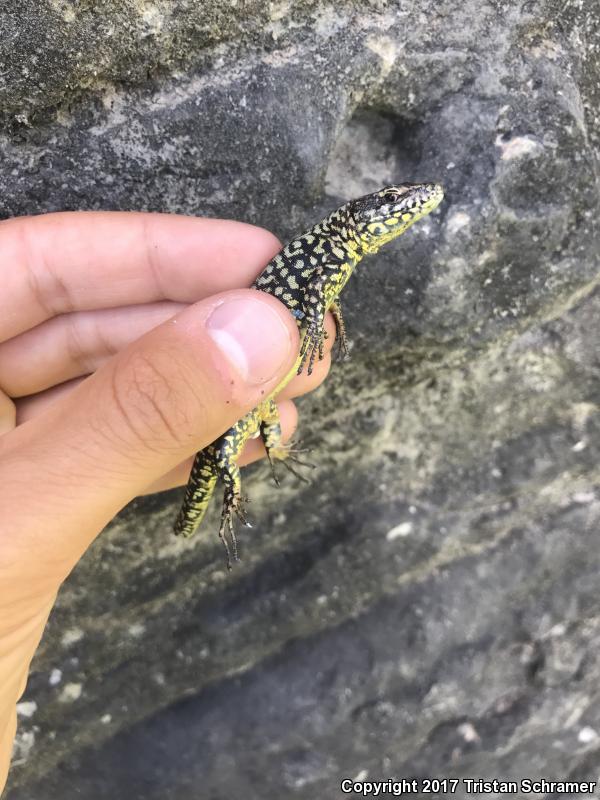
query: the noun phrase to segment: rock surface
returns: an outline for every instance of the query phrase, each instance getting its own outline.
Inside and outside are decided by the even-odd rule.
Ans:
[[[302,402],[302,436],[319,465],[310,487],[288,479],[276,493],[263,466],[247,471],[254,530],[243,535],[243,563],[227,577],[212,513],[203,535],[184,543],[169,535],[180,491],[132,503],[97,541],[61,592],[24,698],[8,800],[75,797],[180,800],[195,798],[338,798],[341,778],[463,777],[598,779],[600,742],[600,504],[598,492],[600,447],[599,267],[600,13],[595,3],[529,2],[244,2],[23,0],[5,3],[0,58],[2,216],[81,208],[143,209],[234,217],[265,225],[285,239],[343,200],[391,180],[441,179],[448,199],[435,214],[363,266],[344,294],[354,359],[335,368],[326,386]],[[460,784],[455,797],[479,797]]]

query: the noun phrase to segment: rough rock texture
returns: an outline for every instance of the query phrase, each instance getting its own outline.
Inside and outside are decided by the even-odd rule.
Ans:
[[[187,543],[169,536],[179,491],[130,505],[89,551],[60,596],[25,696],[9,800],[56,798],[190,800],[194,798],[338,798],[341,777],[396,778],[414,776],[600,778],[600,504],[598,492],[600,445],[599,266],[600,12],[596,3],[547,1],[298,3],[22,0],[3,4],[0,55],[2,216],[71,208],[147,209],[235,217],[266,225],[285,239],[346,198],[392,179],[440,179],[448,198],[438,212],[362,267],[346,290],[346,319],[354,345],[352,362],[336,366],[327,385],[302,403],[302,434],[320,464],[311,487],[290,480],[276,493],[263,466],[246,475],[255,529],[243,535],[243,564],[227,577],[212,515],[201,536]]]

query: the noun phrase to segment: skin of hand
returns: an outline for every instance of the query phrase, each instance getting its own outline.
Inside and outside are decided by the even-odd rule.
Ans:
[[[60,585],[110,519],[135,496],[186,483],[194,455],[272,392],[296,360],[299,343],[296,322],[279,300],[247,288],[281,244],[266,230],[238,222],[130,212],[69,212],[0,222],[0,265],[3,290],[0,294],[0,636],[0,793],[5,784],[16,726],[16,703],[24,691],[29,667]],[[310,375],[295,376],[278,398],[285,438],[289,438],[297,422],[292,398],[318,387],[328,372],[334,333],[333,319],[327,318],[326,356]],[[260,440],[252,440],[243,453],[240,465],[265,454]]]

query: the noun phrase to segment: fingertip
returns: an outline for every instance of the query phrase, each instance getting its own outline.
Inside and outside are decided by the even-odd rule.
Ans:
[[[274,234],[264,228],[240,221],[197,217],[173,216],[162,214],[140,214],[145,231],[146,244],[156,265],[156,273],[161,275],[162,295],[168,295],[169,299],[184,300],[197,299],[244,286],[250,286],[266,265],[281,248],[281,243]],[[196,264],[195,269],[188,269],[182,275],[181,264]],[[178,281],[170,280],[177,277]]]
[[[270,231],[261,227],[242,222],[235,222],[235,225],[239,226],[240,234],[246,245],[245,252],[251,250],[253,258],[262,268],[282,249],[282,242]]]
[[[288,440],[294,433],[298,425],[298,420],[299,416],[297,407],[293,400],[284,400],[277,403],[279,412],[282,429],[282,437],[284,441]]]

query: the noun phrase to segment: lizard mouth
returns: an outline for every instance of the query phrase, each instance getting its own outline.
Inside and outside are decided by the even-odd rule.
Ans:
[[[396,211],[408,211],[426,208],[427,212],[432,211],[442,200],[444,196],[444,191],[441,185],[433,183],[426,183],[418,184],[403,184],[405,190],[394,205],[400,208],[389,209],[393,212]]]

